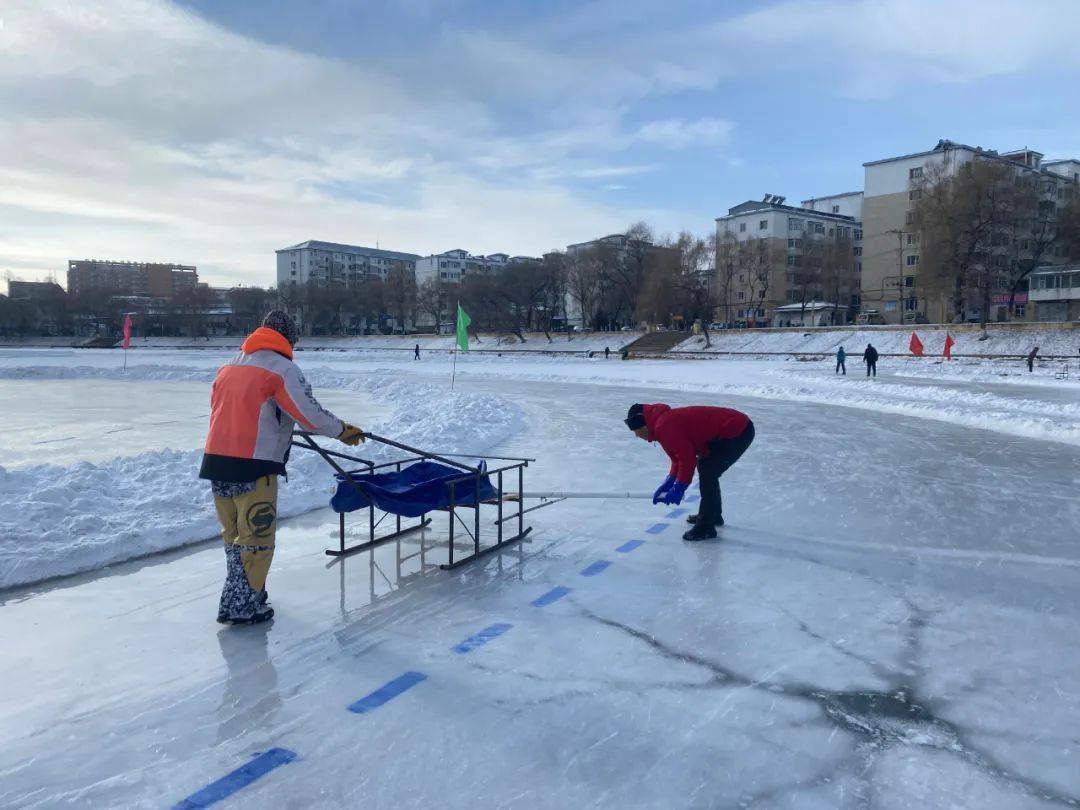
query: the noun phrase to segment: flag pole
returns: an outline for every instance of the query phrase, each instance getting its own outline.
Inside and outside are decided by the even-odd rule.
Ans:
[[[453,392],[455,383],[456,375],[456,364],[457,350],[456,348],[452,350],[453,362],[452,367],[452,371],[451,392]]]

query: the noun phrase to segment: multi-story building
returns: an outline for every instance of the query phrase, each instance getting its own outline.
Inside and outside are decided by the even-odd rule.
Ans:
[[[716,281],[722,287],[720,312],[716,316],[724,321],[739,326],[790,325],[803,322],[806,311],[827,312],[828,322],[847,323],[859,307],[859,274],[861,270],[862,234],[860,219],[861,195],[857,192],[804,200],[802,207],[786,206],[784,197],[768,194],[759,201],[748,201],[730,208],[727,215],[715,219],[720,247]],[[780,308],[799,303],[798,317],[784,317],[793,310]]]
[[[585,242],[568,245],[566,249],[567,258],[572,261],[594,251],[605,254],[604,260],[618,265],[638,260],[651,261],[654,255],[663,251],[674,251],[674,249],[656,245],[649,241],[635,238],[625,233],[615,233]],[[564,303],[566,323],[581,329],[587,328],[580,303],[574,292],[572,283],[566,294]],[[601,299],[605,296],[605,290],[601,288],[598,292]]]
[[[418,285],[434,279],[448,283],[460,283],[466,276],[478,274],[494,273],[508,265],[521,262],[537,261],[531,257],[521,256],[513,256],[503,253],[497,253],[486,255],[474,255],[463,249],[456,249],[417,259],[415,264],[416,278]]]
[[[178,264],[86,259],[69,261],[67,275],[69,295],[77,295],[96,290],[110,291],[118,295],[134,295],[161,298],[172,298],[181,292],[194,290],[198,283],[197,267]]]
[[[64,298],[65,292],[61,286],[51,281],[38,282],[11,280],[8,283],[8,297],[13,301],[27,301],[35,303],[49,303]]]
[[[1028,294],[1024,296],[1028,306],[1034,308],[1033,319],[1042,322],[1059,322],[1080,320],[1080,264],[1041,266],[1030,274],[1030,286]]]
[[[1001,153],[941,139],[933,149],[864,163],[863,224],[862,311],[878,311],[889,323],[947,320],[954,316],[943,292],[930,292],[925,283],[919,283],[921,233],[915,217],[915,208],[922,193],[920,187],[931,173],[948,175],[974,160],[993,160],[1035,179],[1046,203],[1055,206],[1075,194],[1080,180],[1080,162],[1075,159],[1044,161],[1042,153],[1029,149]],[[1009,312],[1010,289],[1003,276],[1000,287],[991,298],[994,311],[986,314],[990,320],[1028,319],[1031,315],[1025,305],[1027,290],[1020,296],[1013,296],[1013,309]],[[967,311],[968,318],[979,317],[982,313]],[[1046,259],[1064,261],[1063,255]]]
[[[367,280],[376,279],[385,280],[394,269],[402,269],[410,273],[415,271],[416,262],[420,257],[415,254],[313,240],[309,240],[277,251],[277,283],[279,290],[287,285],[304,285],[312,283],[318,286],[355,286]]]

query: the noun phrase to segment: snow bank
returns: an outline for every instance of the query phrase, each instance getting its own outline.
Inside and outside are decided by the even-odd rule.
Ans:
[[[218,530],[208,483],[197,478],[201,451],[160,450],[98,464],[82,463],[67,467],[45,465],[10,472],[0,466],[0,588],[98,568],[144,554],[170,549],[214,536]],[[483,452],[507,439],[523,427],[522,411],[499,397],[452,393],[429,386],[404,384],[386,377],[341,377],[341,387],[370,390],[373,395],[397,407],[386,421],[365,427],[408,444],[451,452]],[[314,453],[297,450],[289,463],[289,481],[282,481],[279,509],[283,517],[326,506],[333,484],[331,469]],[[388,458],[396,451],[380,446],[366,446],[360,452],[369,459]],[[181,373],[159,369],[148,373]]]
[[[956,342],[953,348],[954,355],[970,354],[983,355],[1025,355],[1038,344],[1041,353],[1076,357],[1080,344],[1080,330],[1062,327],[1030,328],[988,327],[986,340],[979,340],[981,333],[977,330],[950,330],[937,326],[914,325],[901,328],[873,328],[840,330],[791,328],[777,331],[737,330],[711,333],[711,348],[705,349],[703,336],[692,337],[677,346],[675,351],[742,352],[819,352],[832,355],[842,345],[855,361],[867,344],[871,343],[883,354],[907,354],[911,333],[917,333],[924,345],[926,355],[942,355],[947,330]]]
[[[566,333],[552,333],[550,342],[543,333],[524,333],[526,341],[522,343],[514,334],[481,334],[479,343],[470,341],[470,349],[485,351],[547,351],[564,352],[601,351],[607,346],[614,351],[642,336],[642,331],[624,332],[597,332],[575,333],[571,340]],[[417,343],[423,350],[450,350],[456,347],[456,337],[452,335],[372,335],[351,337],[302,337],[297,346],[297,351],[344,350],[386,350],[411,351]],[[134,338],[131,344],[131,351],[137,354],[139,350],[154,349],[191,349],[237,351],[243,340],[241,336],[202,338],[196,339],[184,337],[154,337]],[[51,347],[68,348],[85,339],[55,337],[51,338],[30,338],[22,340],[0,340],[0,347],[24,352]]]

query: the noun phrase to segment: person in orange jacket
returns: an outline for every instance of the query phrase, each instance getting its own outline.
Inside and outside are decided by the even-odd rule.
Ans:
[[[272,619],[274,612],[267,602],[265,585],[274,551],[277,516],[278,475],[284,474],[294,426],[355,446],[364,440],[363,432],[322,408],[293,359],[293,348],[298,338],[298,328],[286,312],[274,309],[243,343],[240,354],[219,370],[212,387],[210,424],[199,476],[210,481],[225,546],[226,578],[219,603],[218,622],[233,624],[252,624]]]
[[[699,475],[701,499],[698,513],[687,518],[693,527],[683,535],[683,539],[693,541],[717,537],[716,527],[724,525],[719,477],[741,457],[753,441],[755,434],[754,425],[747,415],[735,409],[707,406],[692,406],[673,409],[664,403],[651,404],[635,404],[630,407],[625,423],[638,437],[650,442],[658,442],[672,461],[668,474],[654,494],[652,503],[680,504],[697,468]]]

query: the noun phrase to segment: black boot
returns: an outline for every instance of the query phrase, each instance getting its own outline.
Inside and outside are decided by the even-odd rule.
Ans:
[[[717,537],[716,527],[709,525],[697,524],[683,535],[683,539],[687,541],[696,541],[708,539],[713,539]]]
[[[258,624],[272,619],[274,615],[274,608],[262,605],[255,609],[251,615],[243,616],[231,616],[225,613],[219,613],[217,619],[218,623],[237,625],[247,625]]]
[[[697,525],[700,519],[700,515],[696,514],[692,514],[687,516],[687,523],[691,525]],[[716,520],[714,525],[719,527],[724,525],[724,521],[722,517],[718,517]]]

